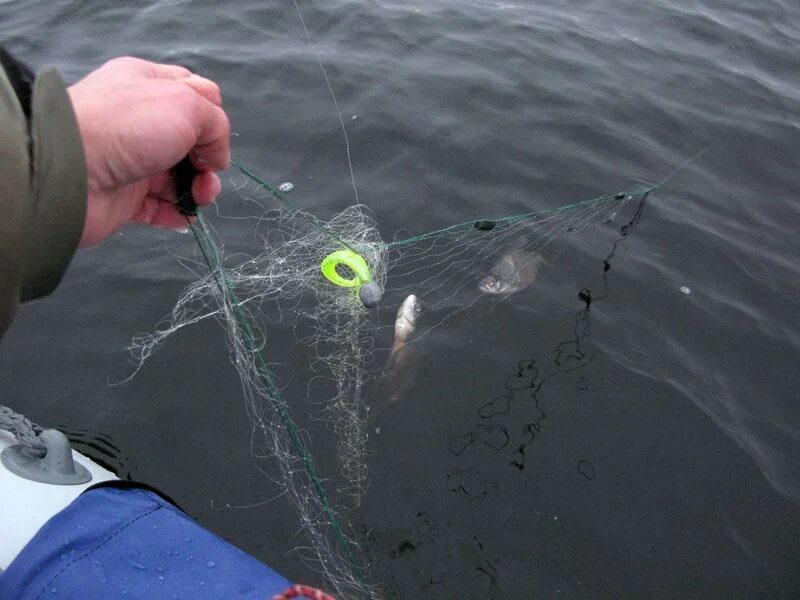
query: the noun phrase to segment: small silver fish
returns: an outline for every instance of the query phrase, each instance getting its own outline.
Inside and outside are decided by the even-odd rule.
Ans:
[[[406,345],[416,329],[419,315],[423,312],[423,305],[414,294],[410,294],[403,302],[398,310],[394,330],[394,341],[384,368],[384,377],[381,386],[381,402],[384,406],[395,402],[411,388],[415,379],[419,358],[413,347]]]
[[[394,330],[394,342],[390,353],[390,357],[405,345],[411,335],[415,331],[418,317],[422,311],[422,305],[418,299],[414,294],[410,294],[403,302],[398,310]]]
[[[485,276],[480,280],[478,287],[481,292],[489,294],[506,295],[520,291],[530,286],[536,278],[539,268],[544,262],[542,256],[535,252],[522,249],[515,249],[504,254]]]

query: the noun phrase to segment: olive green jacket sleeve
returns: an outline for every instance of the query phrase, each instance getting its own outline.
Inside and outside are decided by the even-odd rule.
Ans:
[[[19,302],[43,296],[51,292],[60,281],[75,251],[84,226],[87,192],[85,159],[75,115],[63,81],[54,69],[46,68],[39,72],[33,85],[29,123],[4,70],[0,66],[0,337],[10,324]]]

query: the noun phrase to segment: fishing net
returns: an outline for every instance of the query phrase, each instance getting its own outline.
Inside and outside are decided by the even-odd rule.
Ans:
[[[224,258],[210,225],[202,216],[192,228],[209,271],[183,291],[170,315],[154,333],[137,336],[130,347],[141,365],[166,338],[183,328],[210,318],[219,319],[226,333],[232,361],[240,378],[253,433],[252,455],[278,466],[276,482],[291,498],[299,523],[309,542],[303,553],[307,563],[317,569],[340,598],[377,597],[378,593],[367,584],[367,566],[348,519],[369,487],[366,458],[370,426],[384,403],[394,401],[404,392],[402,380],[392,382],[388,401],[384,392],[365,397],[365,385],[384,379],[383,367],[391,353],[396,312],[408,294],[417,295],[425,309],[408,344],[421,344],[426,336],[479,304],[482,311],[507,298],[506,294],[488,295],[480,290],[481,278],[510,252],[542,261],[547,269],[568,249],[564,239],[590,227],[607,227],[630,203],[642,200],[647,191],[612,193],[573,203],[500,218],[482,218],[415,235],[399,235],[387,242],[380,238],[376,222],[364,206],[354,205],[324,220],[302,210],[242,165],[236,165],[249,183],[238,180],[234,186],[243,202],[237,215],[220,215],[215,222],[233,218],[252,224],[259,247],[252,247],[253,256],[239,261]],[[308,410],[329,426],[337,446],[338,476],[319,477],[306,438],[295,422],[290,406],[268,361],[280,351],[270,345],[269,325],[288,322],[296,338],[309,350],[306,368],[295,370],[311,373],[308,384]],[[356,289],[335,285],[322,274],[321,262],[329,255],[346,248],[364,259],[373,280],[385,293],[377,309],[366,308]],[[330,493],[346,499],[334,508]]]

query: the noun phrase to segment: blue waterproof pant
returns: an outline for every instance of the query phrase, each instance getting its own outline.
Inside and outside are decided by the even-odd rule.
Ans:
[[[229,600],[240,599],[265,600],[289,587],[291,583],[260,562],[206,530],[172,504],[153,492],[140,488],[97,487],[83,494],[46,524],[0,576],[0,600],[107,600],[111,599],[150,600]]]

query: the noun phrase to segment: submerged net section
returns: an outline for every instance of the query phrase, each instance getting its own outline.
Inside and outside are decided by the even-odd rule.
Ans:
[[[348,517],[368,488],[366,458],[370,413],[379,409],[380,397],[363,397],[366,383],[386,377],[382,366],[399,348],[392,331],[398,309],[409,294],[418,296],[426,311],[404,344],[416,341],[487,296],[499,302],[513,292],[489,293],[484,290],[487,273],[511,279],[511,290],[531,285],[537,272],[529,264],[553,264],[568,248],[563,239],[592,226],[601,226],[649,191],[603,195],[583,201],[509,217],[483,218],[384,243],[375,222],[363,206],[352,206],[324,221],[303,210],[238,163],[237,167],[251,183],[237,187],[253,211],[236,217],[257,224],[259,247],[252,247],[253,257],[236,263],[225,260],[206,221],[200,218],[192,228],[210,272],[184,290],[171,314],[154,333],[136,337],[130,347],[141,365],[161,342],[182,328],[212,317],[221,321],[241,383],[253,431],[253,456],[268,455],[278,468],[277,485],[288,494],[308,543],[300,549],[308,565],[319,571],[340,599],[381,596],[368,582],[368,568]],[[338,478],[320,478],[306,440],[296,424],[277,378],[267,362],[280,354],[270,345],[269,322],[291,323],[299,340],[309,348],[307,370],[313,374],[307,393],[314,414],[329,423],[337,444]],[[337,287],[322,276],[320,264],[325,257],[344,247],[364,258],[374,281],[386,292],[378,310],[365,308],[354,288]],[[331,491],[352,501],[332,507]],[[401,394],[402,382],[391,382]],[[292,399],[294,410],[301,404]]]
[[[570,239],[586,228],[611,223],[630,203],[640,200],[647,190],[606,194],[574,203],[502,218],[482,218],[414,236],[396,239],[387,245],[390,259],[389,291],[399,298],[411,293],[420,295],[426,306],[426,311],[437,316],[428,318],[425,330],[430,331],[489,296],[497,303],[533,284],[539,271],[553,267],[569,246]],[[484,289],[485,280],[499,270],[500,286],[492,291]],[[536,263],[536,268],[525,270],[530,263]]]

